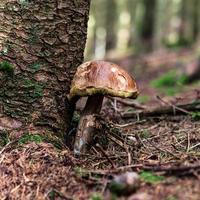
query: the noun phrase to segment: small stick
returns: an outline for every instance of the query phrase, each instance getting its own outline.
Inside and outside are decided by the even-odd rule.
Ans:
[[[145,110],[146,108],[146,107],[141,105],[138,103],[132,101],[128,101],[123,99],[117,98],[107,97],[110,99],[118,100],[116,101],[127,106],[132,107],[138,109]]]
[[[186,152],[188,153],[190,149],[190,133],[188,131],[187,136],[187,147]]]
[[[97,143],[95,146],[100,150],[105,157],[110,163],[112,165],[112,169],[113,167],[115,170],[116,167],[112,160],[111,160],[107,154],[99,144]]]
[[[157,94],[156,98],[160,101],[167,105],[172,106],[172,107],[174,110],[175,112],[175,109],[187,114],[191,114],[192,113],[188,111],[173,104],[169,102],[165,101],[159,96]]]

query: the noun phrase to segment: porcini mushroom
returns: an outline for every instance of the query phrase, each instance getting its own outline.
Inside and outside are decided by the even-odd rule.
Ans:
[[[72,81],[70,92],[68,96],[69,101],[74,101],[72,100],[84,96],[88,96],[86,104],[81,114],[76,135],[74,147],[74,153],[76,154],[85,153],[89,144],[91,143],[95,129],[95,121],[96,123],[95,115],[99,113],[101,109],[104,96],[106,95],[111,96],[125,98],[130,98],[134,99],[138,96],[138,92],[136,84],[133,78],[124,70],[117,65],[109,62],[101,61],[90,61],[83,64],[78,67],[75,75]]]

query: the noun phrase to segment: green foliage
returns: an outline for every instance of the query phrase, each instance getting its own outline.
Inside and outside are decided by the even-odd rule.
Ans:
[[[190,42],[189,40],[182,37],[178,38],[176,39],[178,40],[175,40],[172,42],[168,40],[164,40],[163,42],[166,47],[172,49],[178,49],[184,47],[185,47],[191,44],[191,40]]]
[[[142,171],[140,174],[140,179],[147,183],[152,183],[153,184],[158,183],[164,180],[164,177],[162,176],[154,175],[153,173],[145,171]]]
[[[89,199],[90,200],[103,200],[103,198],[101,194],[99,193],[93,193]]]
[[[30,142],[41,143],[43,141],[43,137],[40,135],[36,134],[32,134],[26,133],[28,134],[24,134],[19,140],[19,144],[25,144]]]
[[[55,191],[53,190],[49,192],[48,195],[49,199],[51,200],[55,200],[56,196],[55,195]]]
[[[169,87],[180,85],[184,84],[186,82],[187,78],[187,77],[183,75],[178,77],[177,78],[177,74],[175,70],[171,70],[169,71],[163,75],[159,77],[159,78],[152,81],[151,84],[153,86],[156,88]]]
[[[175,95],[176,93],[181,91],[181,86],[182,86],[186,83],[188,79],[187,76],[183,75],[177,75],[177,74],[176,70],[171,70],[166,73],[158,78],[152,81],[151,84],[153,87],[158,89],[162,92],[163,92],[168,95],[171,96]]]
[[[10,75],[13,75],[14,73],[14,68],[12,64],[10,62],[6,61],[2,61],[1,63],[0,61],[0,71],[2,71]]]
[[[196,112],[192,112],[191,117],[192,115],[192,119],[196,120],[200,120],[200,112],[198,111]]]
[[[7,131],[3,131],[1,132],[0,133],[0,147],[4,146],[10,142],[9,136]]]

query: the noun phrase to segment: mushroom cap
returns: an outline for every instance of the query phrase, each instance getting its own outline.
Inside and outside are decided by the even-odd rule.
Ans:
[[[123,69],[121,68],[117,65],[109,62],[101,61],[91,61],[84,63],[79,66],[72,81],[70,92],[68,96],[69,100],[76,96],[87,96],[97,94],[101,94],[119,97],[126,98],[135,98],[138,96],[138,92],[135,80]]]

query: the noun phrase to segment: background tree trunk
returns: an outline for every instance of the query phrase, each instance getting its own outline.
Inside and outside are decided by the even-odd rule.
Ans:
[[[0,94],[0,131],[7,131],[14,137],[18,134],[23,134],[24,132],[37,133],[54,133],[63,137],[69,123],[68,112],[65,108],[65,98],[68,93],[71,79],[77,67],[83,60],[83,54],[86,40],[87,28],[90,0],[48,0],[44,1],[38,0],[31,1],[5,0],[1,0],[0,3]]]
[[[110,1],[106,1],[106,19],[105,23],[106,35],[106,51],[108,51],[114,49],[116,47],[117,37],[117,23],[118,19],[117,6],[117,2],[114,0],[108,0]]]
[[[156,8],[157,1],[155,0],[150,0],[152,1],[147,0],[143,0],[144,11],[144,15],[142,17],[142,23],[140,31],[140,35],[142,42],[143,47],[145,51],[149,51],[152,50],[153,46],[153,42],[154,26],[155,25],[154,22],[155,18]]]

